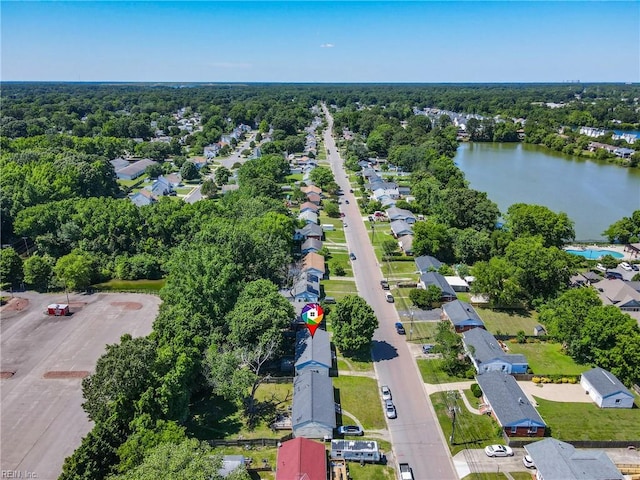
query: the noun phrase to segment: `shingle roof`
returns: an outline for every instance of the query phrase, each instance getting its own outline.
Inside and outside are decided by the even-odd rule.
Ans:
[[[412,212],[408,210],[395,207],[390,207],[392,208],[387,209],[386,213],[389,219],[393,220],[400,219],[413,218],[415,221],[415,217]]]
[[[143,159],[132,163],[126,167],[120,169],[117,172],[118,175],[134,175],[144,171],[149,165],[154,165],[158,162],[148,159]]]
[[[307,239],[302,245],[302,251],[312,248],[319,250],[321,249],[323,245],[322,241],[317,239],[311,238],[307,238]]]
[[[328,369],[331,368],[332,363],[330,343],[330,337],[329,333],[321,329],[317,329],[312,338],[307,328],[298,331],[296,336],[295,355],[295,367],[300,368],[307,364],[312,363],[324,366]]]
[[[624,477],[603,450],[577,450],[571,444],[551,438],[546,439],[526,445],[525,449],[532,458],[541,478],[548,480],[623,480]]]
[[[430,285],[435,285],[447,296],[456,297],[456,293],[448,283],[444,277],[440,273],[430,271],[421,275],[420,279],[425,285],[427,287]]]
[[[317,480],[326,480],[327,476],[327,470],[326,451],[324,445],[321,443],[301,437],[284,442],[280,447],[277,454],[276,480],[296,480],[300,479]]]
[[[432,256],[418,256],[414,261],[418,270],[422,273],[426,273],[430,270],[439,270],[443,264],[436,258]]]
[[[306,271],[310,268],[316,269],[324,274],[325,270],[325,257],[321,255],[314,252],[309,252],[311,253],[306,254],[303,261],[302,271]]]
[[[408,223],[403,220],[395,220],[390,223],[390,224],[391,229],[395,235],[399,235],[404,233],[403,232],[410,234],[413,234],[413,231]]]
[[[316,422],[335,429],[336,424],[335,405],[333,387],[331,378],[325,375],[310,371],[306,371],[294,377],[293,390],[292,425],[294,429],[298,426],[308,422]]]
[[[597,367],[582,374],[582,377],[586,379],[593,388],[604,398],[619,393],[623,393],[633,397],[633,395],[616,376],[610,372],[599,367]]]
[[[315,236],[322,237],[323,231],[321,226],[316,224],[312,224],[308,223],[302,228],[296,231],[305,237],[311,236]]]
[[[489,404],[500,425],[504,427],[513,426],[531,426],[544,427],[545,423],[535,408],[529,401],[524,393],[513,377],[504,373],[498,372],[487,372],[482,375],[477,375],[476,380]],[[480,329],[476,329],[469,331],[472,332]]]
[[[463,325],[483,327],[484,323],[475,310],[470,304],[459,300],[455,300],[443,305],[443,311],[454,325]]]
[[[504,352],[493,335],[484,329],[476,328],[468,331],[463,334],[463,342],[468,347],[473,347],[473,357],[479,365],[493,361],[499,360],[508,363],[514,363],[527,364],[526,356],[519,354],[508,354]]]

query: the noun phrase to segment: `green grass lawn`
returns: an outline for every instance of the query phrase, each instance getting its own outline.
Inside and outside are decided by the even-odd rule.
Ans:
[[[523,331],[528,335],[532,335],[534,327],[539,323],[537,319],[537,313],[533,311],[520,310],[514,311],[496,310],[480,308],[475,309],[485,324],[487,330],[494,334],[500,333],[510,335],[516,335],[519,331]]]
[[[522,344],[508,342],[507,345],[512,353],[522,354],[526,356],[530,367],[535,374],[544,375],[579,375],[592,367],[577,364],[574,360],[563,352],[559,343],[542,342],[538,342]]]
[[[450,375],[441,368],[445,360],[437,359],[418,359],[417,362],[422,378],[425,383],[434,384],[447,383],[470,380],[468,378]]]
[[[251,459],[252,461],[251,465],[261,467],[263,464],[263,459],[268,459],[268,465],[275,469],[278,451],[277,447],[270,447],[252,446],[248,449],[244,447],[225,446],[223,447],[217,447],[213,450],[215,454],[226,455],[242,455],[247,459]],[[252,472],[251,475],[252,480],[271,480],[275,479],[275,471],[261,471],[259,472]]]
[[[366,372],[373,372],[373,362],[368,352],[361,357],[353,357],[345,358],[338,349],[337,353],[338,357],[338,369],[343,371]]]
[[[440,424],[446,438],[450,437],[452,430],[452,420],[448,413],[449,407],[455,405],[457,409],[456,420],[456,426],[453,441],[453,445],[449,445],[452,456],[460,451],[471,448],[482,448],[487,445],[497,443],[501,443],[503,441],[501,436],[496,435],[496,424],[488,415],[479,415],[473,414],[467,410],[463,402],[460,398],[453,399],[450,393],[446,392],[438,392],[430,396]]]
[[[435,343],[435,337],[437,330],[437,322],[414,321],[413,324],[413,333],[411,341],[415,343]],[[403,323],[405,324],[405,328],[409,329],[411,325],[410,319],[406,321],[403,317]]]
[[[193,187],[179,187],[175,189],[176,193],[180,195],[186,195],[190,193],[193,189]]]
[[[349,462],[349,478],[352,480],[391,480],[396,478],[394,467],[390,466],[368,464],[362,466],[354,462]]]
[[[103,291],[148,291],[151,293],[156,293],[163,287],[166,281],[165,279],[155,280],[130,280],[132,281],[112,279],[110,281],[98,284],[92,285],[93,288]]]
[[[367,429],[382,429],[386,427],[384,418],[382,405],[378,391],[378,385],[375,379],[367,377],[355,376],[341,376],[333,379],[334,388],[339,391],[339,395],[340,403],[343,409],[356,417],[364,427],[365,433]]]
[[[324,231],[325,239],[325,245],[330,246],[333,242],[342,244],[346,243],[346,239],[344,231],[341,226],[340,228],[332,231]]]
[[[628,409],[619,409],[611,408],[601,409],[593,403],[579,403],[555,402],[534,397],[538,405],[537,409],[544,420],[551,429],[551,435],[555,438],[562,440],[637,440],[640,436],[640,407],[640,399],[636,398],[636,408]]]
[[[348,280],[323,280],[322,285],[325,295],[333,297],[339,299],[349,294],[357,294],[357,291],[355,282]]]

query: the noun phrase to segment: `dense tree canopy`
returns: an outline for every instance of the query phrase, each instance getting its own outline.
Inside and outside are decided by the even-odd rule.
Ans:
[[[347,295],[336,303],[329,316],[334,334],[333,341],[344,353],[352,353],[357,352],[369,346],[373,337],[373,333],[378,326],[378,320],[375,315],[372,308],[368,305],[364,299],[356,295]]]

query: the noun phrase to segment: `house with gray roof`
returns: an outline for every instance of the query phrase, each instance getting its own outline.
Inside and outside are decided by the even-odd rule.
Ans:
[[[119,157],[112,160],[110,162],[113,166],[115,171],[117,172],[117,171],[127,167],[130,165],[130,162],[124,159]]]
[[[414,262],[419,273],[422,274],[426,273],[430,271],[438,271],[442,267],[443,263],[436,258],[432,256],[420,256],[415,258]]]
[[[527,373],[528,363],[526,357],[521,354],[510,354],[505,352],[492,334],[482,328],[475,328],[466,331],[463,335],[463,344],[466,352],[473,364],[479,376],[491,372],[501,372],[507,374]]]
[[[332,439],[333,431],[336,426],[336,408],[332,381],[330,377],[311,371],[306,371],[295,377],[293,382],[292,419],[293,437],[304,437],[310,439]]]
[[[313,303],[318,303],[320,296],[320,278],[317,276],[310,273],[303,273],[301,277],[294,285],[291,294],[296,302]]]
[[[143,189],[138,192],[134,194],[129,197],[133,204],[139,207],[153,204],[157,201],[155,197],[147,190]]]
[[[416,223],[416,218],[411,211],[395,207],[390,207],[392,208],[387,209],[386,213],[388,218],[392,221],[397,220],[403,220],[410,225]]]
[[[148,166],[158,164],[154,161],[149,159],[142,159],[116,171],[116,175],[118,179],[127,180],[132,180],[139,177],[144,174],[145,171]]]
[[[441,293],[441,301],[446,302],[454,300],[457,298],[456,294],[452,287],[449,285],[444,276],[436,272],[430,271],[429,272],[422,274],[418,283],[420,288],[427,289],[430,285],[434,285],[440,289]]]
[[[395,220],[390,223],[391,230],[394,236],[397,238],[404,235],[413,235],[413,231],[408,223],[403,220]]]
[[[582,374],[580,383],[587,393],[600,408],[633,408],[634,404],[634,396],[615,375],[610,372],[599,367],[597,367]]]
[[[294,236],[294,240],[300,240],[315,239],[319,241],[322,239],[323,234],[323,230],[320,225],[308,223],[303,228],[295,230]]]
[[[304,210],[298,215],[298,219],[303,221],[307,224],[317,224],[318,222],[318,215],[317,213],[310,210]]]
[[[484,323],[474,308],[469,304],[460,300],[455,300],[443,305],[442,309],[444,318],[450,321],[458,334],[474,328],[485,328]]]
[[[405,254],[410,256],[414,254],[413,245],[413,241],[414,237],[411,235],[403,235],[398,238],[398,244],[400,248]]]
[[[613,305],[625,312],[636,312],[640,311],[640,293],[630,286],[625,281],[617,279],[613,279],[599,282],[595,286],[597,292],[604,305]]]
[[[621,480],[625,478],[603,450],[578,450],[571,444],[551,438],[546,439],[525,445],[525,449],[532,459],[537,469],[536,478],[540,480]]]
[[[297,332],[295,350],[295,362],[294,366],[296,375],[300,374],[307,371],[312,371],[328,377],[332,364],[332,359],[329,333],[319,327],[312,338],[307,328],[302,328]]]
[[[301,252],[303,255],[312,252],[317,253],[321,250],[323,246],[323,242],[317,239],[313,238],[308,238],[304,242],[301,247]],[[318,226],[321,229],[322,228]]]
[[[540,415],[512,376],[498,372],[488,372],[477,376],[476,380],[482,391],[485,407],[489,409],[491,414],[497,421],[507,436],[518,437],[543,437],[547,426]],[[474,329],[469,332],[484,331],[480,329]]]
[[[167,195],[173,191],[171,183],[162,175],[155,179],[149,189],[155,197],[159,197]]]

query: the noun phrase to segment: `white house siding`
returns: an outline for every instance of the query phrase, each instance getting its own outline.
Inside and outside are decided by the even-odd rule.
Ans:
[[[632,408],[634,403],[634,398],[629,396],[622,392],[610,395],[605,398],[592,386],[586,378],[582,377],[580,383],[593,401],[601,408]]]

